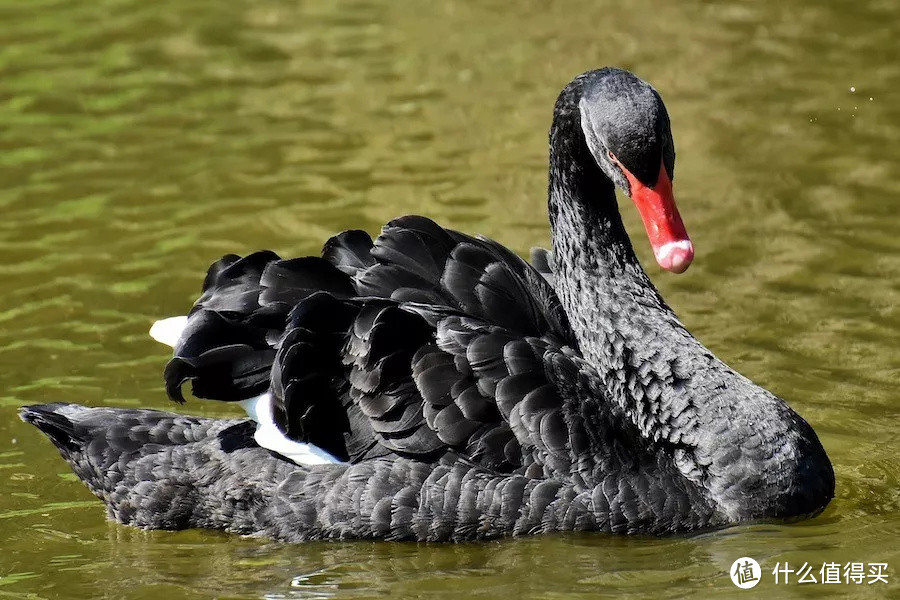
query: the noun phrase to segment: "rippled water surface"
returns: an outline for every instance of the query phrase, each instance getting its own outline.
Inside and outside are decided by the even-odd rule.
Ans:
[[[566,2],[335,2],[0,0],[0,575],[0,598],[351,598],[383,595],[480,598],[667,597],[737,594],[725,572],[737,556],[756,557],[767,575],[748,596],[896,595],[900,554],[900,468],[897,443],[900,318],[900,48],[895,37],[900,11],[895,2]],[[149,533],[107,523],[100,503],[76,480],[47,440],[15,418],[20,404],[60,400],[98,405],[168,407],[160,384],[166,353],[145,334],[153,318],[183,313],[197,293],[207,264],[222,254],[268,247],[289,255],[315,252],[330,233],[353,226],[376,232],[384,220],[415,211],[454,227],[495,237],[519,251],[546,242],[546,133],[556,93],[574,74],[605,63],[628,67],[655,84],[668,104],[678,151],[676,196],[698,251],[694,266],[683,276],[649,272],[688,327],[722,358],[787,400],[814,426],[835,464],[838,496],[821,516],[797,525],[759,525],[676,539],[628,539],[605,535],[559,536],[457,546],[378,543],[283,545],[207,532]],[[775,585],[770,569],[781,562],[888,562],[890,585]],[[635,210],[622,203],[644,264],[653,265]],[[208,415],[233,414],[227,406],[191,402],[186,409]]]

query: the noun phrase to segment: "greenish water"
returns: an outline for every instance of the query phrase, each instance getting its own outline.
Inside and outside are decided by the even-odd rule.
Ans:
[[[505,598],[746,596],[753,597],[897,595],[900,559],[900,468],[897,443],[900,318],[900,99],[900,50],[895,33],[900,11],[893,2],[574,2],[258,2],[98,0],[94,2],[0,0],[0,573],[0,598],[351,598],[380,596]],[[573,75],[604,63],[628,67],[655,84],[668,104],[678,151],[676,196],[698,252],[693,267],[681,277],[650,268],[651,276],[690,329],[724,360],[786,399],[814,426],[836,466],[838,496],[820,517],[797,525],[758,525],[676,539],[629,539],[605,535],[558,536],[459,546],[376,543],[285,545],[206,532],[145,532],[107,523],[101,505],[77,482],[47,440],[14,417],[20,404],[61,400],[95,405],[168,407],[160,383],[166,352],[145,334],[154,318],[183,313],[197,293],[207,264],[222,254],[270,247],[286,255],[312,253],[335,231],[355,226],[374,231],[397,214],[424,213],[452,227],[493,236],[519,251],[546,242],[546,132],[555,95]],[[770,570],[784,562],[818,568],[825,562],[888,562],[889,584],[776,585]],[[741,555],[762,563],[764,579],[754,590],[739,591],[725,573]],[[654,265],[634,210],[622,203],[644,265]],[[233,414],[228,407],[192,402],[186,410],[209,415]]]

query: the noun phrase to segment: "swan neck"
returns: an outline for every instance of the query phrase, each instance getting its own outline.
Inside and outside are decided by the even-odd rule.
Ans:
[[[548,207],[554,256],[555,289],[566,311],[583,356],[600,368],[609,355],[602,331],[623,330],[622,323],[624,317],[639,319],[644,310],[669,310],[640,265],[624,227],[617,205],[614,184],[597,165],[587,146],[581,127],[577,93],[568,98],[564,92],[557,104],[550,134],[550,162]],[[641,310],[633,309],[636,299],[641,305]]]

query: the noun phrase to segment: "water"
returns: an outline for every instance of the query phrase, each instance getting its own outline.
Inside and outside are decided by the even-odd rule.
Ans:
[[[749,597],[896,595],[900,558],[900,472],[896,442],[900,281],[900,182],[896,167],[900,158],[900,49],[895,40],[895,2],[685,2],[663,6],[653,2],[447,2],[438,7],[416,2],[94,1],[0,1],[0,394],[0,598],[353,598],[382,596],[520,598],[687,596],[736,593],[725,572],[738,556],[756,557],[766,575]],[[820,517],[794,526],[758,525],[676,539],[628,539],[604,535],[570,535],[455,546],[377,543],[284,545],[208,532],[143,532],[105,522],[102,506],[77,482],[46,439],[14,417],[20,404],[60,400],[98,405],[168,407],[160,383],[166,352],[145,335],[152,319],[184,312],[197,293],[206,265],[223,253],[272,248],[286,255],[315,252],[330,233],[353,226],[375,232],[390,217],[418,211],[456,228],[491,235],[521,252],[548,239],[545,210],[546,131],[556,93],[574,74],[605,63],[628,67],[655,84],[667,101],[678,151],[676,195],[698,255],[688,274],[673,277],[652,266],[651,275],[689,328],[722,358],[790,402],[817,430],[836,467],[838,496]],[[783,563],[888,562],[891,585],[775,585],[771,569]],[[654,265],[635,210],[622,203],[644,265]],[[207,415],[235,414],[226,406],[191,402],[186,410]]]

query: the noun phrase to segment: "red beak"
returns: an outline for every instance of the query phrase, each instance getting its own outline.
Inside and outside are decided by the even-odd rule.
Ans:
[[[683,273],[693,261],[694,251],[693,246],[676,206],[672,189],[672,183],[662,161],[656,184],[652,187],[644,185],[629,171],[617,162],[630,184],[631,196],[641,216],[657,262],[662,268],[675,273]]]

